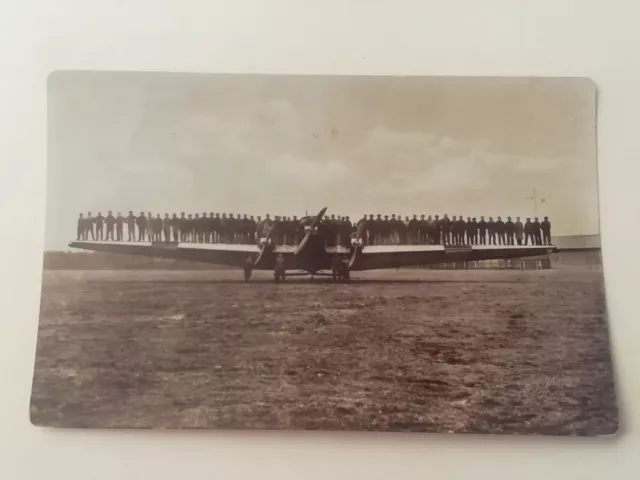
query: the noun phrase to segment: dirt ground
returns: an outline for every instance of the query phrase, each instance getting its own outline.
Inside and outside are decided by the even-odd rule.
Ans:
[[[416,269],[357,273],[351,284],[336,284],[299,278],[276,286],[268,272],[255,273],[251,284],[241,283],[241,271],[45,271],[31,410],[32,421],[38,425],[80,427],[313,429],[587,435],[612,433],[618,428],[601,271],[596,270],[492,271],[432,271]]]

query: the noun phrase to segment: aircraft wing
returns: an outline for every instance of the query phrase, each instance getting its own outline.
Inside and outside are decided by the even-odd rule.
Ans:
[[[352,257],[350,269],[355,271],[364,270],[405,267],[459,261],[469,261],[495,259],[504,259],[537,256],[557,252],[557,246],[496,246],[490,245],[468,246],[418,245],[380,245],[363,247]]]
[[[260,257],[261,250],[258,245],[242,244],[216,244],[156,242],[77,241],[69,243],[69,247],[102,252],[128,254],[211,263],[215,264],[238,267],[243,267],[247,256],[251,256],[255,260]]]

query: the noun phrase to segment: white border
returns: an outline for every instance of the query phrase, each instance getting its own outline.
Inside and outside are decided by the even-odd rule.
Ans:
[[[606,2],[593,0],[466,0],[439,1],[419,0],[326,0],[317,2],[293,0],[140,0],[130,1],[62,0],[54,1],[3,2],[0,33],[0,174],[4,232],[0,237],[0,250],[5,254],[1,284],[0,374],[0,478],[95,479],[151,478],[155,480],[183,478],[366,479],[412,478],[537,479],[635,478],[640,470],[640,361],[637,287],[640,283],[640,254],[634,246],[640,232],[638,112],[640,107],[640,65],[636,51],[640,41],[637,1]],[[599,158],[603,258],[622,409],[623,435],[617,440],[349,433],[154,432],[50,431],[35,428],[28,423],[28,406],[38,318],[46,185],[46,75],[56,69],[154,70],[159,71],[437,75],[534,75],[591,77],[599,87]]]

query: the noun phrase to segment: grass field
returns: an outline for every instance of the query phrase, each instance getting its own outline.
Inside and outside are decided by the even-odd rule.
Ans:
[[[618,428],[601,271],[568,269],[537,271],[449,271],[399,270],[359,273],[351,284],[335,284],[298,278],[276,286],[268,272],[256,273],[251,283],[242,284],[240,271],[74,271],[45,271],[31,410],[32,421],[39,425],[85,427],[315,429],[566,434],[610,434]]]

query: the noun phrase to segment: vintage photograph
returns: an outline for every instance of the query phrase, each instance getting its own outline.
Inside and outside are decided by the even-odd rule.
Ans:
[[[619,428],[600,243],[596,138],[597,86],[585,78],[318,76],[59,71],[48,77],[48,188],[40,318],[30,410],[31,421],[38,426],[112,428],[289,429],[598,436],[614,434]]]

